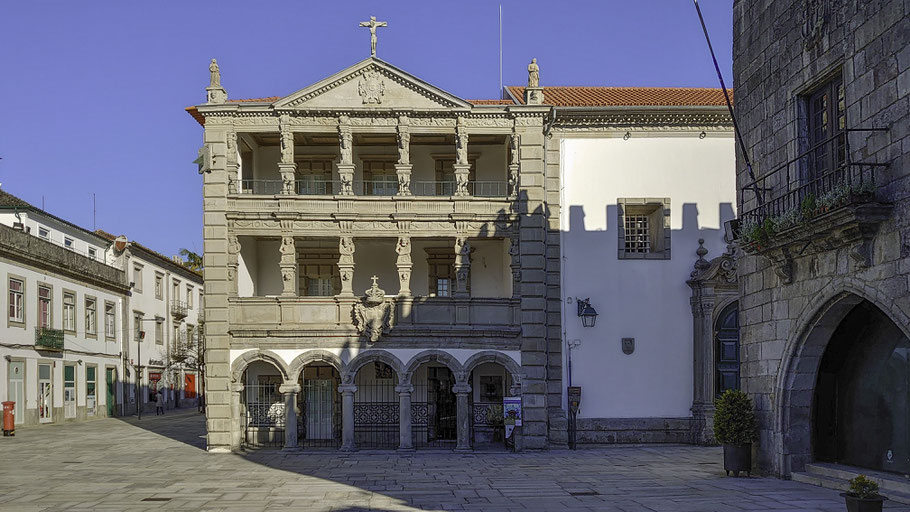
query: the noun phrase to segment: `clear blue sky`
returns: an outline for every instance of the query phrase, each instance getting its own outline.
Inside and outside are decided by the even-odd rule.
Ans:
[[[499,97],[499,1],[265,1],[79,1],[6,1],[0,12],[0,181],[3,189],[40,207],[43,196],[47,211],[92,229],[92,193],[97,195],[97,227],[137,240],[170,256],[183,247],[202,252],[201,180],[193,162],[202,139],[202,128],[184,112],[184,107],[204,102],[209,60],[217,57],[229,98],[286,95],[369,56],[369,33],[357,24],[373,14],[390,25],[379,30],[378,57],[467,100]],[[503,0],[503,69],[505,85],[524,85],[529,59],[538,58],[542,85],[686,86],[717,87],[717,80],[691,0],[649,0],[549,1]],[[731,86],[732,0],[700,1],[727,84]]]

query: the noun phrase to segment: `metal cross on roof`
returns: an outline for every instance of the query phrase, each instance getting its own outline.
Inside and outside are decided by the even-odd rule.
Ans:
[[[378,23],[375,16],[371,16],[369,21],[364,22],[360,22],[359,26],[369,28],[371,35],[371,56],[374,57],[376,56],[377,39],[376,29],[380,27],[387,27],[388,23],[383,21]]]

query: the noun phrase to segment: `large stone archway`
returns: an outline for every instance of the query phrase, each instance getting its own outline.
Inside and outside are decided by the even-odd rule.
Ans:
[[[403,385],[413,384],[412,379],[414,372],[422,365],[429,362],[435,362],[446,366],[452,373],[455,377],[457,384],[463,384],[466,377],[466,373],[464,369],[457,359],[450,354],[441,350],[432,349],[423,351],[412,357],[404,369],[402,373],[401,381]]]
[[[831,339],[842,322],[853,309],[863,302],[867,302],[879,310],[898,327],[905,336],[910,336],[910,324],[902,311],[891,307],[892,302],[883,300],[875,290],[864,287],[850,278],[839,280],[828,287],[826,293],[821,293],[802,310],[787,342],[778,374],[774,398],[774,437],[772,441],[775,450],[773,464],[775,471],[782,476],[789,476],[792,472],[803,471],[806,465],[813,461],[813,421],[815,389],[818,382],[820,364]]]
[[[268,350],[251,350],[241,354],[231,363],[232,375],[232,382],[242,384],[242,379],[243,373],[250,364],[255,361],[264,361],[270,363],[276,367],[281,374],[285,382],[289,381],[292,374],[288,365],[278,354]]]

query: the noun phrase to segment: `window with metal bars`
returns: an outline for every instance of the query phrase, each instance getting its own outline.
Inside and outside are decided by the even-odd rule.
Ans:
[[[617,200],[619,237],[618,244],[618,259],[670,259],[670,219],[669,198],[621,198]]]
[[[625,222],[625,251],[632,253],[651,253],[649,219],[648,215],[626,215]]]

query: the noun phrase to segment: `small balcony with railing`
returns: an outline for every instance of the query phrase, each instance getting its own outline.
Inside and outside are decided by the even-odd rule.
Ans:
[[[64,349],[64,331],[59,329],[55,329],[47,327],[35,327],[35,345],[38,350],[61,351]]]
[[[177,319],[182,319],[186,317],[188,310],[187,303],[179,300],[171,300],[170,310],[171,314]]]
[[[774,260],[788,260],[813,248],[822,249],[837,245],[859,244],[851,254],[858,260],[868,260],[868,242],[878,224],[888,217],[892,206],[880,202],[878,186],[882,171],[889,164],[868,159],[857,160],[849,145],[851,138],[888,130],[874,128],[870,129],[846,129],[814,145],[790,160],[740,187],[740,202],[743,210],[734,226],[734,235],[747,253],[771,254]]]

